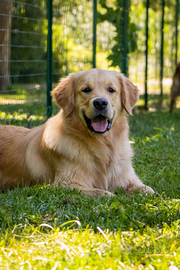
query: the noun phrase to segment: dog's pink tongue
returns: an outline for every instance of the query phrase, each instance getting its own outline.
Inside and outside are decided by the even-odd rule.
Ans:
[[[94,130],[94,131],[99,132],[105,132],[107,128],[108,124],[107,120],[106,119],[102,119],[96,118],[94,120],[93,119],[91,124]]]

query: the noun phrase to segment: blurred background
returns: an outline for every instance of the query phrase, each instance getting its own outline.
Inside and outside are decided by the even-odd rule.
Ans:
[[[0,0],[0,117],[5,124],[11,122],[11,118],[19,117],[43,121],[58,109],[51,104],[50,90],[58,83],[59,79],[70,73],[95,67],[105,69],[114,69],[123,73],[139,87],[141,95],[138,105],[147,109],[157,109],[157,105],[153,107],[155,97],[161,97],[161,104],[160,109],[168,109],[169,103],[169,95],[173,74],[179,58],[178,43],[179,19],[179,0],[150,0],[145,1],[135,0],[61,0]]]

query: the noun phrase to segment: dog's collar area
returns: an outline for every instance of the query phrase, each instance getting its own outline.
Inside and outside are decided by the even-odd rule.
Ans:
[[[107,117],[101,115],[97,116],[93,119],[92,120],[90,119],[84,114],[84,118],[87,125],[87,126],[91,132],[99,134],[102,134],[106,132],[111,129],[112,121],[114,119],[109,120],[105,118]]]

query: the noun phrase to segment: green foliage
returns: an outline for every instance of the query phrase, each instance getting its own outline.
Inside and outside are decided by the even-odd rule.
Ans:
[[[119,66],[120,70],[123,70],[122,53],[123,48],[122,47],[122,40],[126,37],[128,41],[127,48],[128,55],[129,54],[133,52],[137,49],[137,41],[138,37],[137,33],[140,29],[140,27],[134,23],[130,21],[130,16],[128,15],[129,16],[128,29],[128,36],[124,37],[122,33],[122,0],[115,1],[113,6],[111,7],[106,4],[107,0],[100,0],[99,2],[103,9],[104,9],[103,12],[99,12],[98,15],[98,23],[102,22],[107,21],[112,24],[113,24],[115,30],[114,45],[112,48],[111,54],[106,58],[110,61],[111,61],[111,66],[115,67]]]
[[[148,52],[148,80],[155,79],[159,80],[160,72],[160,60],[161,38],[161,26],[162,8],[161,1],[150,1],[149,16],[148,26],[149,26]],[[131,75],[133,69],[133,75],[137,77],[138,82],[144,79],[144,68],[145,59],[144,61],[145,41],[145,24],[146,14],[145,1],[141,2],[133,0],[131,3],[131,8],[130,13],[131,21],[140,26],[142,30],[137,32],[138,36],[137,43],[137,50],[131,54],[130,61],[130,70],[129,74]],[[169,78],[173,76],[175,65],[175,22],[176,18],[175,14],[176,8],[176,1],[165,1],[164,34],[164,78]],[[148,84],[150,90],[152,87],[149,82]],[[178,55],[179,58],[179,52]]]
[[[56,82],[60,79],[58,78],[66,75],[70,72],[76,72],[83,69],[87,69],[91,68],[92,52],[92,46],[91,41],[92,35],[91,31],[92,21],[92,3],[86,0],[82,1],[77,0],[72,2],[73,1],[64,1],[54,1],[53,6],[54,17],[53,22],[53,65],[54,81]]]

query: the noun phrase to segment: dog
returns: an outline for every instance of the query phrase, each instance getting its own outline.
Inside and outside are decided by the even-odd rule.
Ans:
[[[178,63],[176,67],[175,73],[174,73],[173,77],[173,81],[171,89],[171,96],[170,109],[170,113],[172,112],[176,103],[176,100],[177,98],[180,94],[180,63]]]
[[[127,120],[127,115],[132,113],[132,109],[138,99],[139,91],[127,77],[115,71],[109,71],[98,69],[89,69],[91,70],[74,73],[62,79],[55,89],[52,91],[52,95],[55,99],[58,106],[61,108],[58,114],[48,119],[46,123],[40,126],[30,129],[22,127],[3,125],[0,126],[0,189],[5,190],[10,189],[16,186],[29,186],[45,182],[48,184],[70,188],[76,188],[86,195],[95,196],[93,195],[102,196],[106,195],[113,196],[114,190],[118,187],[122,187],[128,195],[135,190],[153,194],[153,189],[143,184],[136,174],[132,166],[132,160],[133,152],[129,143],[128,134],[129,128]]]

